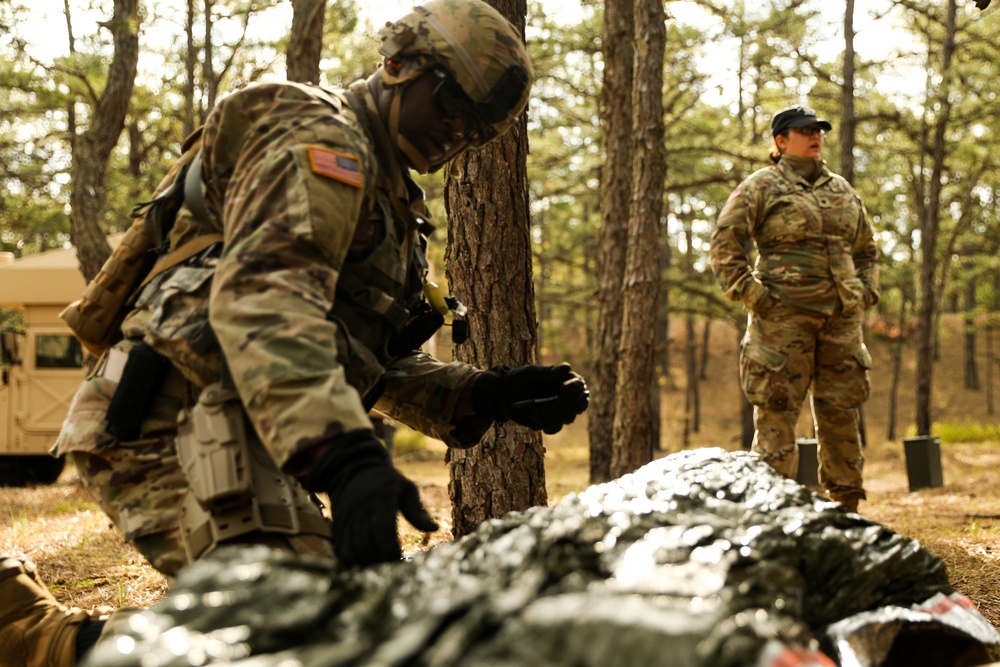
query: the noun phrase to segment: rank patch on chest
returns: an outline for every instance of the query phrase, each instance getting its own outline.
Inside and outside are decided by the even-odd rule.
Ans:
[[[346,183],[355,187],[362,187],[363,183],[359,159],[353,155],[341,153],[318,146],[309,146],[308,151],[311,169],[314,173]]]

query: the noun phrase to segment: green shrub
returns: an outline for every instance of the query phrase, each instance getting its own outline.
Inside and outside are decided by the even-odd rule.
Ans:
[[[936,422],[932,424],[931,435],[940,438],[942,443],[956,443],[963,442],[967,443],[1000,441],[1000,424],[983,424],[975,422],[950,423],[946,422]],[[916,428],[912,424],[907,430],[907,437],[916,437]]]
[[[393,441],[393,452],[394,456],[411,454],[423,451],[426,447],[427,443],[427,439],[424,435],[405,426],[397,423]]]

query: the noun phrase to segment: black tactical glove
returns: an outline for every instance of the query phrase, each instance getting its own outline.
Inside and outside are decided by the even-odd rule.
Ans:
[[[564,363],[557,366],[526,365],[512,370],[504,366],[498,366],[484,372],[476,381],[472,389],[472,403],[477,414],[501,422],[509,420],[536,430],[541,430],[548,434],[555,434],[565,425],[573,422],[576,416],[586,410],[589,400],[589,392],[582,377],[573,371],[569,365]]]
[[[334,549],[338,558],[345,567],[364,566],[399,560],[402,556],[397,531],[397,511],[401,513],[416,528],[425,532],[435,532],[439,527],[421,503],[417,486],[394,468],[385,449],[370,430],[357,430],[336,438],[312,468],[305,482],[305,487],[311,491],[328,493],[331,505]]]

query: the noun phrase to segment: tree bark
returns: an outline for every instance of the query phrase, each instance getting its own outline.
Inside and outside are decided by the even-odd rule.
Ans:
[[[976,355],[976,341],[977,337],[975,315],[977,304],[976,294],[977,282],[974,277],[970,276],[965,280],[965,307],[963,316],[964,330],[964,354],[965,358],[964,371],[965,389],[978,391],[980,387],[979,376]]]
[[[697,344],[694,315],[689,312],[686,316],[685,356],[686,364],[686,408],[685,412],[690,422],[690,433],[698,433],[700,429],[700,401]],[[684,228],[686,248],[685,269],[689,278],[695,278],[693,239],[693,222],[689,219],[685,221]],[[685,448],[690,444],[686,441]]]
[[[185,61],[184,108],[183,131],[185,138],[195,130],[195,108],[194,104],[196,71],[197,67],[197,49],[194,39],[195,5],[194,0],[187,0],[187,7],[185,25],[186,46]]]
[[[216,102],[219,83],[215,75],[213,62],[214,52],[212,36],[214,0],[204,0],[204,21],[205,25],[204,36],[203,67],[203,85],[206,97],[205,107],[203,111],[205,117],[214,107]]]
[[[667,388],[673,389],[673,377],[671,373],[671,355],[672,351],[669,332],[670,328],[670,291],[664,288],[661,292],[661,304],[657,311],[657,321],[656,325],[657,333],[657,356],[656,360],[657,380],[665,379]],[[666,275],[672,269],[672,250],[668,233],[664,225],[660,240],[661,275]]]
[[[76,142],[77,136],[76,105],[76,101],[72,96],[67,103],[67,135],[71,158],[76,154],[77,146]],[[64,14],[66,21],[68,44],[68,51],[72,60],[75,55],[75,38],[73,27],[71,8],[69,0],[64,0]]]
[[[134,115],[126,125],[126,132],[128,140],[128,162],[127,173],[135,183],[141,174],[144,153],[142,139],[142,131],[136,119]]]
[[[510,132],[483,149],[459,156],[446,171],[445,200],[449,221],[448,246],[445,260],[448,282],[453,291],[469,308],[470,340],[456,349],[456,358],[482,368],[504,363],[512,367],[536,361],[536,320],[532,274],[526,161],[527,151],[526,117],[522,117]],[[544,449],[539,432],[508,423],[489,432],[479,446],[466,450],[449,450],[450,473],[449,492],[453,505],[452,530],[456,538],[469,533],[484,520],[547,503],[544,466]],[[523,32],[527,5],[524,0],[495,0],[491,3]]]
[[[670,359],[671,347],[669,331],[670,327],[670,315],[669,292],[664,290],[660,292],[662,301],[660,307],[655,310],[656,316],[654,326],[655,334],[654,351],[654,376],[652,390],[653,396],[651,422],[654,429],[652,436],[654,451],[662,451],[661,430],[661,419],[662,413],[660,395],[662,388],[671,388]],[[661,253],[661,276],[669,270],[670,255],[669,250],[669,241],[660,243]]]
[[[699,366],[699,379],[702,380],[708,379],[708,363],[710,359],[710,353],[709,353],[711,326],[713,321],[711,317],[707,317],[703,323],[701,354],[701,358]]]
[[[898,391],[901,374],[904,343],[906,337],[908,302],[904,293],[902,295],[898,320],[898,333],[890,342],[891,364],[891,382],[890,386],[887,425],[887,440],[891,441],[896,439],[896,427],[898,408]]]
[[[846,0],[844,24],[845,47],[843,68],[842,109],[842,115],[840,135],[841,142],[840,171],[842,176],[850,183],[854,183],[854,162],[853,151],[855,144],[856,125],[854,109],[854,81],[855,67],[854,22],[855,0]]]
[[[81,271],[88,282],[96,275],[110,254],[110,247],[101,226],[106,202],[104,187],[107,165],[123,129],[137,70],[138,52],[139,0],[114,0],[113,17],[108,25],[113,35],[114,54],[109,67],[106,85],[94,107],[88,129],[78,136],[76,154],[72,157],[70,202],[71,240],[76,247]]]
[[[685,340],[686,377],[685,408],[686,421],[688,425],[685,430],[686,437],[691,433],[698,433],[700,429],[700,398],[698,382],[697,346],[694,317],[689,313],[685,319],[685,327],[686,331]],[[690,443],[686,438],[683,447],[688,447]]]
[[[605,159],[602,171],[601,190],[602,221],[598,255],[597,328],[593,353],[594,367],[588,382],[592,393],[588,414],[588,432],[590,452],[590,482],[597,483],[611,480],[615,401],[622,319],[622,283],[624,275],[628,229],[628,216],[632,167],[632,108],[634,16],[633,0],[606,0],[602,44],[604,60],[604,73],[600,108],[605,144]]]
[[[985,382],[986,386],[985,390],[986,400],[987,414],[992,417],[995,413],[993,385],[994,365],[993,342],[993,333],[994,329],[991,317],[986,323],[985,338],[986,378]]]
[[[629,225],[623,293],[622,336],[616,393],[613,439],[612,474],[616,478],[633,471],[653,459],[655,429],[652,385],[655,381],[655,336],[656,310],[660,305],[660,228],[663,205],[664,176],[666,169],[663,111],[663,75],[665,40],[665,16],[663,4],[658,0],[636,0],[634,7],[636,32],[633,128],[635,146],[632,193],[629,206]]]
[[[286,56],[286,75],[289,81],[319,83],[324,19],[326,0],[292,0],[293,16]]]
[[[540,252],[536,260],[539,271],[536,282],[538,289],[535,301],[537,308],[537,322],[549,322],[551,308],[548,302],[548,283],[547,279],[548,259],[544,252]],[[535,232],[537,234],[536,238],[540,248],[545,248],[547,239],[546,234],[546,212],[541,210],[538,214],[539,223]],[[536,329],[536,349],[543,350],[545,345],[543,329]]]
[[[916,399],[916,419],[917,435],[930,436],[932,423],[931,398],[933,370],[934,325],[937,306],[937,292],[935,281],[937,262],[936,246],[939,229],[940,202],[943,185],[943,169],[947,150],[946,132],[950,118],[951,108],[949,91],[952,84],[951,62],[955,47],[957,0],[948,0],[946,31],[942,52],[942,66],[940,74],[942,88],[936,96],[939,107],[934,129],[931,150],[931,169],[928,201],[920,224],[922,257],[920,264],[921,299],[919,308],[916,346],[917,354]]]
[[[740,441],[741,449],[749,451],[752,447],[752,444],[755,432],[755,426],[753,416],[753,406],[748,400],[742,389],[742,384],[739,375],[739,369],[737,364],[734,374],[737,382],[741,388],[739,393],[740,397],[740,406],[741,426]],[[737,349],[739,349],[746,334],[747,320],[741,317],[737,322]]]

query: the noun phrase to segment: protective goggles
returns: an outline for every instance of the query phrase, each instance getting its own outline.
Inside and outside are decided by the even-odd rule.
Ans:
[[[465,135],[470,144],[477,146],[484,144],[498,135],[495,126],[506,120],[519,103],[528,83],[527,75],[522,68],[515,65],[508,68],[500,79],[483,101],[475,103],[447,70],[438,66],[432,70],[439,81],[432,94],[432,101],[444,115],[450,118],[464,116],[468,117],[468,125]]]

